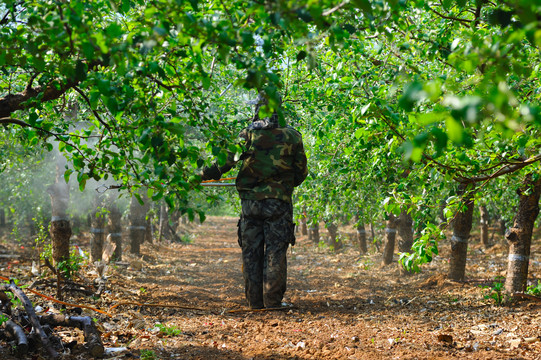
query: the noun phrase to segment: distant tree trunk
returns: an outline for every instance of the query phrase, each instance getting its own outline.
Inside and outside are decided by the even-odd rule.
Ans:
[[[359,244],[360,254],[365,254],[368,252],[367,247],[366,231],[364,227],[364,222],[360,219],[359,215],[356,215],[355,218],[356,222],[357,238]]]
[[[143,243],[147,226],[146,217],[149,207],[149,201],[145,196],[141,196],[144,202],[143,206],[137,200],[134,195],[131,199],[129,220],[130,220],[129,232],[130,236],[130,251],[132,254],[139,255],[140,253],[140,245]]]
[[[152,244],[153,242],[153,228],[152,217],[153,216],[149,215],[147,220],[146,221],[146,227],[144,241],[145,241]]]
[[[317,223],[312,223],[308,228],[308,240],[315,244],[319,244],[320,239],[319,230],[319,224]]]
[[[162,240],[166,231],[167,231],[168,219],[167,209],[165,204],[162,204],[160,207],[159,217],[158,242],[162,242]]]
[[[502,217],[501,216],[498,222],[500,227],[500,234],[503,236],[505,236],[507,229],[507,227],[505,219]]]
[[[539,212],[539,201],[541,193],[541,177],[534,179],[531,173],[526,175],[521,188],[518,192],[520,199],[517,213],[515,217],[513,225],[507,232],[505,236],[510,245],[509,251],[507,277],[505,283],[505,289],[507,293],[521,292],[526,290],[531,243],[534,224]]]
[[[480,236],[481,242],[485,248],[489,248],[490,247],[489,238],[489,215],[486,206],[482,205],[479,207],[480,215]]]
[[[299,226],[300,228],[300,232],[302,236],[306,236],[308,233],[307,220],[305,216],[304,215],[300,218],[299,222],[300,222]]]
[[[338,227],[334,222],[330,221],[326,223],[326,225],[329,235],[329,239],[328,237],[327,245],[335,250],[340,250],[343,246],[343,244],[341,240],[337,235],[338,235]]]
[[[108,207],[109,214],[108,219],[108,230],[111,242],[113,242],[116,246],[113,254],[113,258],[117,261],[122,261],[122,230],[121,219],[122,215],[115,200],[110,199]]]
[[[441,200],[439,204],[439,213],[438,215],[441,223],[446,223],[447,221],[444,211],[446,206],[447,205],[446,200]]]
[[[413,244],[413,220],[410,214],[406,211],[402,211],[398,219],[397,224],[397,228],[399,237],[398,244],[398,251],[402,253],[411,253],[411,249]],[[400,264],[398,264],[399,268],[401,274],[404,275],[408,273]]]
[[[373,244],[376,248],[376,250],[379,254],[380,250],[380,244],[376,241],[376,237],[374,228],[374,224],[371,220],[370,225],[370,235],[369,242]]]
[[[70,238],[72,234],[72,230],[67,212],[69,200],[69,187],[64,178],[64,172],[67,162],[63,156],[57,155],[56,179],[55,183],[46,189],[49,194],[51,199],[51,206],[52,216],[50,226],[50,232],[52,243],[52,253],[53,261],[55,266],[60,262],[69,259],[70,255]]]
[[[4,211],[4,209],[0,209],[0,226],[2,227],[6,225],[5,209]]]
[[[91,226],[90,231],[91,235],[90,244],[90,261],[93,262],[102,260],[103,247],[105,238],[105,214],[103,210],[104,202],[104,196],[100,194],[96,194],[94,200],[94,210],[91,214]]]
[[[393,261],[393,257],[395,246],[397,220],[395,216],[391,213],[387,222],[387,225],[385,229],[385,243],[383,251],[382,265],[390,265]]]
[[[452,221],[453,233],[451,240],[451,254],[449,271],[448,276],[449,280],[459,281],[464,280],[466,264],[468,244],[468,241],[472,227],[474,206],[473,195],[471,192],[467,192],[467,185],[463,184],[460,184],[458,190],[458,195],[463,197],[462,201],[463,201],[465,207],[464,211],[459,211]]]
[[[413,244],[413,220],[410,214],[405,211],[403,211],[400,215],[397,221],[397,228],[399,237],[398,244],[398,252],[410,252]]]

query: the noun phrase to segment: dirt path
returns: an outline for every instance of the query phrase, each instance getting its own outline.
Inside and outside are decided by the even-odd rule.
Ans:
[[[125,351],[107,357],[118,359],[138,357],[142,359],[450,359],[541,359],[541,303],[522,302],[508,307],[494,306],[492,300],[483,298],[489,291],[478,286],[483,282],[453,283],[445,280],[446,260],[444,255],[438,258],[419,275],[401,276],[395,265],[380,269],[380,255],[359,257],[357,248],[347,241],[345,249],[337,253],[315,247],[302,236],[289,254],[289,282],[285,300],[295,306],[289,310],[256,312],[246,311],[240,265],[240,251],[236,242],[236,219],[211,217],[204,224],[193,228],[194,240],[193,244],[144,245],[142,259],[128,258],[129,266],[117,266],[110,269],[110,292],[94,304],[104,310],[123,301],[183,306],[179,308],[121,305],[112,310],[113,318],[89,313],[97,318],[107,348],[128,347]],[[505,249],[501,246],[484,252],[472,246],[467,275],[469,279],[492,279],[505,270]],[[532,277],[539,278],[539,264],[533,257],[531,269]],[[42,306],[56,306],[40,299],[32,299]],[[65,357],[85,359],[85,354]],[[87,298],[79,298],[82,303],[92,302]],[[532,254],[539,254],[537,245]],[[76,339],[80,334],[69,335]]]

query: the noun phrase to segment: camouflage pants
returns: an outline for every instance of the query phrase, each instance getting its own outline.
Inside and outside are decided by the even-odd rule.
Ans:
[[[242,200],[242,212],[238,227],[239,244],[242,248],[243,272],[245,283],[245,292],[250,308],[279,307],[286,289],[287,273],[287,264],[286,255],[289,244],[294,244],[295,239],[292,209],[292,204],[276,199],[266,199],[264,200]]]

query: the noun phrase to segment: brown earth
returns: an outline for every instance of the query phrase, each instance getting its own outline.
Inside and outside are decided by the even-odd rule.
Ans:
[[[86,310],[82,313],[96,318],[105,345],[108,349],[127,348],[104,356],[110,359],[320,359],[541,359],[541,302],[521,301],[505,306],[496,306],[491,298],[485,298],[495,278],[505,274],[507,249],[501,244],[484,251],[475,241],[470,247],[467,272],[468,282],[457,283],[446,280],[448,247],[442,243],[441,255],[415,275],[401,275],[396,265],[380,268],[381,255],[375,253],[359,257],[358,248],[347,239],[354,232],[350,229],[341,229],[347,246],[338,252],[313,245],[304,237],[298,236],[297,244],[289,253],[289,281],[285,301],[293,306],[285,310],[271,311],[249,311],[245,305],[240,264],[240,251],[236,242],[236,218],[211,217],[203,225],[192,227],[194,239],[192,244],[144,244],[141,259],[126,255],[125,264],[111,265],[108,271],[108,293],[97,300],[69,293],[67,301],[99,307],[111,313],[111,317]],[[22,284],[31,283],[29,253],[24,251],[18,263],[0,258],[0,275],[19,278]],[[529,276],[537,280],[540,276],[539,241],[535,240]],[[73,339],[81,341],[79,330],[55,329],[65,343]],[[59,305],[29,293],[34,304],[58,312]],[[15,359],[8,353],[9,343],[0,342],[0,359]],[[89,359],[85,354],[70,354],[67,350],[64,359]],[[94,277],[88,266],[82,273],[87,280]],[[45,287],[37,290],[54,296],[53,289]],[[153,304],[158,306],[127,304],[122,302]],[[184,308],[172,308],[161,305],[176,305]],[[27,358],[40,359],[39,354]]]

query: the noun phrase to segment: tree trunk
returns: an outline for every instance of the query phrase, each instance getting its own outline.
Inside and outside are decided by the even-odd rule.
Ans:
[[[308,235],[307,217],[306,212],[304,209],[301,217],[300,220],[300,227],[301,235],[305,236]]]
[[[410,214],[405,211],[403,211],[400,215],[397,222],[397,228],[399,237],[398,246],[398,252],[410,252],[413,244],[413,220]]]
[[[151,244],[153,243],[153,228],[152,217],[149,215],[148,219],[146,221],[146,227],[144,241],[145,241]]]
[[[6,225],[5,209],[4,211],[4,209],[0,209],[0,226],[2,227]]]
[[[520,198],[517,213],[515,217],[513,225],[507,232],[505,236],[510,245],[509,250],[508,266],[507,275],[505,283],[505,291],[508,293],[521,292],[525,290],[527,281],[531,242],[534,224],[539,212],[539,201],[541,193],[541,177],[535,179],[531,173],[526,175],[522,187],[518,192]]]
[[[164,235],[167,230],[168,220],[168,216],[167,212],[166,205],[162,204],[160,207],[159,223],[158,236],[158,242],[162,242]]]
[[[397,220],[395,216],[391,213],[387,222],[387,225],[385,229],[385,246],[384,244],[382,263],[383,266],[391,264],[393,261],[393,257],[395,246]]]
[[[53,262],[55,266],[60,262],[69,259],[70,253],[70,238],[72,234],[72,230],[67,212],[69,200],[69,187],[64,178],[64,170],[67,163],[64,157],[57,155],[56,182],[46,189],[50,196],[52,208],[51,207],[52,215],[50,227],[50,232],[52,243],[52,252]]]
[[[93,262],[102,260],[103,247],[104,243],[105,235],[105,214],[103,210],[104,202],[104,195],[96,193],[94,200],[94,210],[91,215],[91,226],[90,231],[91,235],[90,242],[90,261]]]
[[[505,236],[507,229],[506,221],[505,220],[502,216],[499,220],[499,225],[500,235]]]
[[[308,229],[308,240],[315,244],[319,244],[320,239],[319,230],[319,224],[315,223],[313,224],[311,224]]]
[[[129,217],[130,223],[129,229],[130,239],[130,251],[132,254],[139,255],[140,253],[140,245],[143,243],[146,231],[147,226],[146,217],[149,207],[149,201],[146,196],[141,196],[144,202],[142,206],[134,196],[133,196],[131,200],[130,207],[130,213]]]
[[[399,237],[398,244],[398,251],[402,253],[406,252],[411,253],[411,249],[413,244],[413,220],[410,214],[406,211],[402,211],[398,219],[397,224],[397,228]],[[405,275],[409,273],[404,269],[405,268],[398,263],[400,274]]]
[[[448,277],[450,280],[459,281],[464,280],[466,264],[468,244],[468,240],[472,228],[474,204],[472,192],[467,192],[467,185],[463,184],[460,184],[458,190],[458,195],[463,197],[462,201],[464,206],[463,211],[459,210],[455,217],[452,221],[453,233],[451,240],[451,252],[450,265]]]
[[[117,205],[115,200],[110,199],[108,207],[109,212],[108,223],[108,230],[111,241],[116,245],[113,255],[113,259],[117,261],[122,261],[122,232],[121,217],[122,215]]]
[[[337,235],[338,235],[338,226],[333,222],[328,222],[326,225],[329,236],[327,243],[328,246],[335,250],[340,250],[343,246],[343,244],[341,240]]]
[[[490,247],[489,238],[489,215],[486,206],[482,205],[479,207],[480,215],[480,236],[481,242],[485,248],[489,248]]]
[[[366,231],[364,227],[364,223],[357,214],[355,218],[356,222],[357,238],[359,244],[360,254],[365,254],[368,252],[367,247]]]

